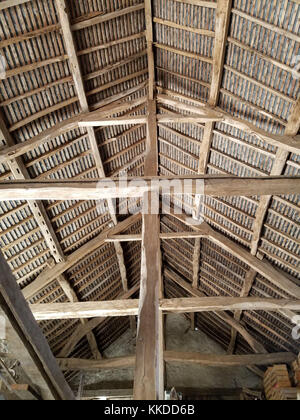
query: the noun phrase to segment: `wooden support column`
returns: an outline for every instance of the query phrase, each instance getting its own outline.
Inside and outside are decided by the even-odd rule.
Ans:
[[[152,400],[163,399],[164,384],[163,337],[163,315],[159,308],[159,299],[163,296],[162,291],[161,261],[160,240],[160,219],[159,214],[150,214],[153,201],[156,201],[159,210],[159,194],[155,192],[145,194],[143,199],[148,201],[148,212],[143,211],[142,251],[141,274],[140,298],[136,353],[136,364],[134,384],[134,400]],[[155,176],[158,172],[158,146],[157,135],[156,102],[149,99],[148,108],[147,139],[147,143],[145,163],[145,176]]]
[[[89,107],[86,94],[85,92],[83,79],[80,68],[80,65],[75,47],[70,21],[68,13],[68,8],[65,0],[56,0],[56,3],[60,21],[67,54],[68,54],[72,73],[81,108],[84,113],[89,112]],[[104,178],[106,177],[103,164],[99,149],[95,131],[93,127],[87,127],[87,131],[89,139],[99,176],[99,177]],[[123,251],[121,244],[117,242],[114,245],[119,265],[121,278],[124,292],[128,290],[128,284]],[[108,198],[107,202],[112,221],[116,226],[118,222],[114,210],[113,201]]]
[[[0,254],[0,307],[6,316],[11,327],[10,333],[13,337],[14,341],[12,348],[15,357],[23,363],[26,371],[31,381],[39,387],[44,399],[65,400],[76,400],[55,360],[55,359],[47,342],[19,288],[15,279],[2,254]]]
[[[256,256],[258,249],[259,243],[265,219],[272,197],[271,195],[261,197],[259,205],[256,214],[256,218],[253,227],[253,235],[251,243],[251,254]],[[289,118],[288,123],[285,130],[285,135],[293,137],[297,135],[300,128],[300,98],[299,98],[293,109]],[[289,152],[278,147],[274,161],[274,163],[272,168],[271,175],[282,175],[287,161],[289,156]]]

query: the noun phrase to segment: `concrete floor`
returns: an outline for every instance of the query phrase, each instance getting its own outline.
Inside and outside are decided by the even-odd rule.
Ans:
[[[202,367],[193,365],[173,364],[167,365],[167,385],[169,390],[172,386],[178,387],[215,388],[261,388],[261,379],[256,376],[245,368],[224,368]],[[167,340],[166,345],[168,350],[189,351],[194,351],[209,354],[226,354],[222,347],[209,338],[206,334],[200,331],[191,331],[190,327],[190,323],[184,316],[173,314],[167,316],[166,326],[167,334]],[[95,373],[87,373],[85,376],[85,386],[101,389],[119,388],[123,389],[132,387],[134,373],[134,369],[123,369],[119,370],[108,370]],[[129,330],[107,350],[104,355],[106,357],[119,357],[134,354],[135,350],[135,338],[130,330]]]

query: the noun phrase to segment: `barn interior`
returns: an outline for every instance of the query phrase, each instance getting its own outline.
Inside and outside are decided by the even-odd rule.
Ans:
[[[0,399],[11,400],[123,400],[221,400],[300,399],[300,206],[300,0],[0,0]]]

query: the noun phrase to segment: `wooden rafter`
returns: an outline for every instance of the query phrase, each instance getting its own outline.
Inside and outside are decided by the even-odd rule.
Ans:
[[[0,307],[3,311],[12,327],[15,344],[11,347],[18,359],[22,355],[24,361],[27,367],[27,371],[33,382],[40,385],[45,399],[68,400],[75,400],[74,396],[59,368],[47,342],[33,316],[18,286],[16,281],[3,256],[0,253]]]
[[[28,205],[39,227],[47,245],[51,254],[57,263],[65,260],[65,257],[61,247],[45,209],[42,203],[35,200],[29,200]],[[13,158],[8,161],[8,165],[13,175],[16,180],[30,180],[30,176],[21,158]],[[0,136],[5,142],[9,146],[14,146],[15,142],[11,134],[8,130],[3,117],[2,113],[0,113]]]
[[[271,282],[271,283],[298,299],[300,299],[300,288],[283,273],[272,266],[268,261],[259,259],[254,256],[247,250],[224,235],[214,230],[214,229],[207,225],[207,230],[210,240],[217,245],[249,266]],[[198,227],[193,224],[191,225],[189,218],[185,216],[179,215],[173,212],[171,215],[192,228],[192,229],[197,231]]]
[[[65,261],[55,265],[52,269],[47,269],[40,274],[31,284],[25,287],[22,291],[24,296],[27,300],[31,298],[57,278],[60,275],[66,271],[85,257],[100,247],[104,244],[106,239],[109,234],[119,233],[128,228],[135,223],[140,219],[140,215],[133,215],[117,225],[111,228],[106,229],[96,237],[90,241],[68,256]]]
[[[252,255],[256,255],[258,249],[266,215],[270,205],[272,197],[270,194],[261,198],[258,208],[257,208],[255,221],[253,227],[253,234],[251,244],[251,251]],[[292,110],[285,131],[285,136],[296,136],[300,128],[300,97]],[[281,175],[283,172],[287,162],[289,156],[289,152],[278,147],[271,172],[271,176]]]
[[[63,274],[62,274],[57,279],[58,283],[63,290],[67,297],[70,302],[70,303],[74,303],[79,302],[78,298],[74,290]],[[92,331],[90,331],[86,333],[86,337],[89,344],[90,349],[93,356],[96,360],[102,359],[102,356],[99,350],[96,338]],[[80,319],[80,321],[81,325],[85,326],[89,323],[87,319]]]
[[[69,59],[72,73],[82,112],[85,113],[89,112],[89,106],[87,101],[87,97],[85,92],[83,78],[80,70],[80,66],[75,47],[67,6],[65,0],[56,0],[57,7],[66,49]],[[106,174],[105,173],[103,164],[99,149],[95,131],[95,129],[87,127],[87,131],[90,143],[99,177],[105,178]],[[121,278],[124,291],[128,291],[128,284],[123,252],[122,248],[120,243],[116,242],[114,245],[119,265]],[[112,220],[116,226],[118,222],[114,210],[113,202],[108,199],[107,201]]]
[[[267,353],[263,345],[258,342],[251,335],[246,329],[246,328],[241,325],[239,321],[233,318],[225,312],[215,312],[215,315],[231,326],[234,331],[238,332],[242,335],[245,340],[256,353]],[[203,298],[206,296],[201,292],[196,288],[187,283],[187,282],[174,273],[168,270],[166,272],[169,278],[170,278],[193,297]]]

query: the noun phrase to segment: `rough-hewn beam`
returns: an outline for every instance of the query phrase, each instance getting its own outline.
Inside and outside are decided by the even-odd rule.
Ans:
[[[266,195],[272,193],[272,195],[291,194],[300,194],[300,176],[246,177],[241,178],[232,176],[200,175],[190,176],[151,177],[129,178],[127,183],[117,181],[113,183],[102,178],[98,180],[66,181],[9,181],[4,181],[0,182],[0,201],[16,200],[96,200],[118,198],[141,197],[146,193],[157,188],[165,194],[181,193],[181,190],[185,194],[194,194],[198,193],[200,187],[203,194],[215,197],[230,196],[243,196]],[[178,189],[174,192],[174,183]]]
[[[67,6],[65,0],[56,0],[57,7],[66,49],[69,59],[72,73],[81,108],[83,113],[89,113],[89,107],[86,94],[85,92],[83,78],[80,70],[80,66],[75,47]],[[96,136],[94,128],[88,126],[87,131],[92,151],[99,177],[104,177],[106,176]],[[114,245],[119,265],[121,278],[124,290],[128,290],[128,284],[123,252],[121,244],[116,242]],[[112,200],[108,200],[108,206],[113,223],[117,226],[117,219],[114,213]]]
[[[51,254],[56,262],[62,262],[65,258],[64,254],[61,247],[48,216],[42,203],[34,200],[28,201],[28,205],[39,227],[47,245]],[[8,165],[13,175],[16,180],[25,180],[29,181],[30,177],[28,172],[21,158],[13,158],[8,161]],[[3,117],[2,113],[0,111],[0,137],[6,142],[7,146],[14,146],[15,142],[11,134],[8,130]]]
[[[210,312],[245,310],[254,311],[263,310],[272,312],[281,309],[288,309],[300,311],[300,300],[263,298],[253,298],[209,297],[198,297],[195,298],[160,299],[160,303],[156,306],[162,311],[177,313]],[[110,317],[138,315],[139,309],[139,304],[138,300],[116,300],[112,301],[90,302],[71,303],[35,304],[29,306],[36,320],[72,319],[83,318]],[[143,295],[141,291],[141,299],[143,299]]]
[[[117,234],[128,228],[135,223],[140,219],[140,215],[133,215],[117,225],[111,228],[105,230],[96,237],[67,257],[65,261],[56,265],[52,269],[47,269],[43,272],[29,285],[25,287],[22,291],[26,299],[29,299],[57,278],[61,274],[77,263],[89,254],[90,254],[104,244],[106,239],[109,234]]]
[[[236,257],[249,266],[282,290],[286,291],[292,296],[300,300],[300,287],[298,286],[280,271],[276,270],[268,261],[264,260],[262,261],[255,257],[248,251],[244,248],[231,240],[224,235],[215,231],[214,229],[207,225],[209,239],[223,249]],[[186,216],[173,213],[171,215],[192,228],[197,231],[197,226],[190,224],[189,220]]]
[[[76,115],[61,122],[50,128],[43,131],[39,134],[24,142],[4,148],[0,150],[0,163],[4,163],[13,158],[15,158],[27,153],[38,147],[51,141],[51,140],[79,127],[79,122],[85,121],[102,119],[120,112],[123,112],[140,105],[145,102],[145,98],[143,97],[133,101],[125,102],[115,101],[111,104],[103,106],[95,111],[88,113],[83,113]]]
[[[141,10],[143,10],[145,6],[144,3],[143,3],[132,6],[99,16],[73,24],[71,28],[73,32],[74,31],[80,30],[95,25],[103,23],[134,12]]]
[[[256,216],[255,221],[253,227],[253,234],[251,244],[251,251],[252,255],[256,255],[258,248],[261,235],[264,224],[265,219],[272,197],[271,195],[266,195],[268,196],[261,197],[259,205],[256,212]],[[300,98],[299,98],[292,111],[288,120],[288,123],[285,130],[285,136],[296,136],[300,128]],[[276,151],[276,154],[271,172],[271,176],[277,176],[282,174],[289,156],[289,152],[280,148]]]
[[[135,365],[135,356],[125,356],[127,357],[109,358],[111,359],[93,360],[85,359],[67,358],[57,359],[58,364],[63,371],[94,371],[96,372],[100,370],[107,369],[116,369],[133,368]]]
[[[33,383],[41,385],[42,396],[47,399],[66,400],[74,400],[74,396],[57,364],[48,344],[41,330],[35,320],[3,256],[0,253],[0,306],[12,327],[16,343],[12,348],[15,353],[15,357],[19,359],[24,356],[23,362],[34,375]]]
[[[160,301],[160,309],[167,312],[180,313],[205,312],[232,311],[240,310],[243,311],[257,311],[262,310],[271,312],[280,309],[289,309],[299,311],[300,309],[300,300],[279,299],[265,298],[254,298],[250,297],[246,298],[218,297],[206,297],[202,298],[186,298],[164,299]]]
[[[164,354],[164,360],[168,363],[175,363],[192,364],[204,366],[219,367],[236,367],[256,365],[291,364],[296,359],[296,355],[292,353],[257,354],[253,355],[214,355],[189,352],[165,351]],[[85,359],[77,359],[71,358],[57,359],[58,363],[62,370],[67,371],[97,371],[105,369],[133,368],[136,362],[136,356],[126,356],[115,358],[105,359],[97,361]]]
[[[296,136],[278,135],[270,133],[245,120],[235,117],[221,109],[217,107],[213,111],[217,113],[218,115],[223,117],[223,122],[231,126],[246,132],[247,134],[256,136],[257,138],[274,146],[293,153],[299,153],[300,147],[300,135]],[[211,109],[206,104],[197,100],[170,90],[167,90],[168,96],[159,94],[157,98],[160,103],[168,103],[172,102],[176,108],[185,110],[185,107],[191,107],[180,101],[184,100],[193,105],[195,114],[197,109],[199,114],[203,115],[203,111]],[[160,92],[163,90],[157,88]]]
[[[263,365],[285,364],[289,364],[295,361],[296,356],[292,353],[259,354],[251,355],[213,355],[197,353],[187,352],[166,351],[164,354],[165,361],[169,363],[175,363],[192,364],[204,366],[221,367],[232,367],[258,365],[265,366]]]
[[[159,300],[162,296],[162,288],[160,242],[160,219],[158,214],[150,214],[151,205],[154,200],[159,208],[159,198],[158,193],[145,193],[144,198],[148,203],[148,211],[144,211],[143,217],[142,240],[141,278],[140,293],[140,299],[137,338],[136,355],[136,364],[134,382],[134,400],[153,400],[162,399],[163,379],[163,334],[163,318],[162,314],[159,310]],[[158,172],[158,146],[157,135],[156,104],[153,100],[149,100],[148,106],[147,127],[147,140],[145,160],[145,176],[156,176]]]

